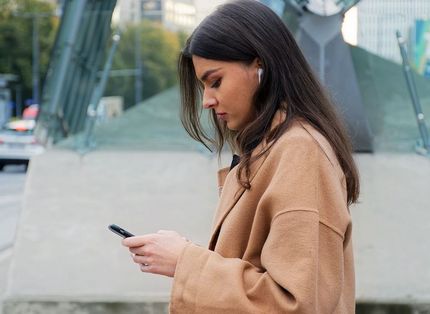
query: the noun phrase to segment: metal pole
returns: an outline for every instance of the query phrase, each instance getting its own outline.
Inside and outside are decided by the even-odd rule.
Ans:
[[[32,70],[33,92],[33,102],[37,104],[39,104],[39,98],[40,100],[39,93],[39,76],[40,78],[39,69],[39,42],[38,21],[39,17],[35,14],[36,15],[32,15],[33,28],[32,45],[32,50],[33,59]]]
[[[92,94],[90,102],[87,113],[87,120],[85,134],[84,145],[87,149],[91,144],[91,138],[97,116],[97,112],[98,106],[103,95],[112,65],[114,55],[118,46],[120,38],[120,34],[116,34],[112,36],[113,40],[113,43],[103,70],[100,81],[97,85]]]
[[[18,84],[16,87],[16,115],[17,117],[21,117],[22,113],[22,89],[21,85]]]
[[[135,78],[135,104],[139,104],[142,100],[142,87],[143,83],[142,72],[141,47],[141,39],[139,31],[140,17],[140,9],[138,5],[136,9],[135,7],[135,62],[136,70],[137,74]]]
[[[23,13],[15,13],[12,15],[20,17],[32,19],[32,90],[32,97],[34,103],[40,104],[40,55],[39,32],[39,19],[43,17],[47,17],[53,15],[50,13],[25,12]]]
[[[408,88],[411,98],[417,120],[419,130],[423,143],[424,149],[428,152],[430,148],[429,136],[427,127],[425,123],[424,116],[418,95],[415,82],[412,73],[407,54],[405,44],[405,42],[399,30],[396,33],[400,51],[403,61],[403,67],[404,73]]]

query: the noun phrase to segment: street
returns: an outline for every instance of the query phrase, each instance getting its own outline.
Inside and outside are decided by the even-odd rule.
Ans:
[[[4,250],[12,246],[13,240],[14,239],[17,222],[21,208],[21,202],[23,194],[26,174],[23,166],[6,166],[4,171],[0,172],[0,253]]]
[[[23,194],[26,175],[24,166],[6,166],[2,172],[0,172],[0,314],[2,313],[2,299],[6,289],[7,279],[7,275],[9,267],[13,243],[18,219],[21,209],[21,202]]]

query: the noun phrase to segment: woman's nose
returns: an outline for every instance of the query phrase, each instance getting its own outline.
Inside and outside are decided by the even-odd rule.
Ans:
[[[213,97],[209,97],[205,96],[203,98],[203,108],[206,109],[210,109],[214,108],[217,104],[217,100]]]

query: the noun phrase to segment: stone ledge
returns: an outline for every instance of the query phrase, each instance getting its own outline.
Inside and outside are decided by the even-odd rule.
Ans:
[[[65,301],[59,302],[33,301],[11,301],[5,300],[3,306],[3,314],[74,314],[117,314],[121,313],[134,314],[163,314],[168,313],[168,302],[146,302],[138,303],[116,302],[69,302]]]
[[[356,314],[430,314],[430,304],[395,304],[365,303],[358,303],[356,309]]]
[[[5,300],[3,307],[3,313],[6,314],[96,314],[118,314],[122,313],[133,314],[164,314],[168,313],[168,303],[166,302],[74,302],[63,301],[59,302],[35,301],[9,301]],[[356,309],[356,314],[430,314],[430,304],[389,304],[367,303],[358,303]]]

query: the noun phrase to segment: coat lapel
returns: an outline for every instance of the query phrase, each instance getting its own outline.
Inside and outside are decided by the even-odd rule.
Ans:
[[[209,248],[213,249],[217,240],[220,228],[223,222],[245,191],[245,188],[241,185],[237,179],[238,165],[231,170],[227,174],[228,168],[221,169],[218,173],[218,181],[221,192],[220,198],[216,212]],[[268,154],[265,155],[253,162],[250,167],[250,184],[264,162]],[[252,155],[254,156],[263,150],[265,144],[261,144],[256,147]],[[241,176],[244,177],[244,171]]]
[[[220,229],[223,222],[240,198],[245,192],[245,190],[237,180],[237,174],[238,165],[229,172],[227,167],[218,171],[218,181],[219,189],[222,190],[215,217],[211,237],[209,244],[209,249],[213,250],[217,241]],[[262,156],[250,165],[250,182],[252,186],[253,179],[267,158],[268,152]],[[271,128],[272,129],[281,123],[286,117],[285,113],[278,111],[275,115],[272,121]],[[264,140],[253,151],[252,156],[255,156],[263,151],[267,144]]]

